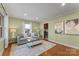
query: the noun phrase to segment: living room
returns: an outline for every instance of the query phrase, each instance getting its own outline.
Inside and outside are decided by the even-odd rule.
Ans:
[[[72,4],[68,3],[37,3],[39,4],[33,3],[18,3],[20,4],[16,3],[1,3],[0,6],[1,17],[1,21],[3,25],[1,25],[1,28],[4,28],[3,29],[3,30],[1,29],[0,32],[1,32],[0,35],[1,39],[0,44],[0,53],[1,51],[0,55],[7,56],[5,55],[10,56],[37,56],[41,55],[39,56],[44,56],[48,55],[52,56],[56,55],[55,56],[59,55],[57,56],[63,55],[61,56],[68,55],[68,56],[75,55],[79,55],[79,38],[78,40],[79,36],[78,37],[79,30],[78,28],[79,24],[78,26],[79,20],[79,6],[78,8],[79,4],[77,3],[70,3]],[[3,17],[4,15],[4,21],[2,21]],[[68,51],[69,53],[69,54],[67,53]],[[25,52],[26,50],[26,54]],[[31,50],[31,54],[30,52]]]

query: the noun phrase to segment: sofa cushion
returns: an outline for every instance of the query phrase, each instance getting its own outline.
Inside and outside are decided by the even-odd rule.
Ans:
[[[19,36],[19,38],[24,38],[23,34],[22,36]]]

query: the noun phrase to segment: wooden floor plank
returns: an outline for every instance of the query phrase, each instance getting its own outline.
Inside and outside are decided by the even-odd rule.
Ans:
[[[10,55],[11,47],[12,44],[9,44],[8,48],[5,48],[3,52],[2,56],[9,56]]]
[[[41,54],[41,56],[79,56],[79,50],[77,49],[76,49],[69,47],[63,46],[65,45],[56,44],[56,46],[52,48]]]

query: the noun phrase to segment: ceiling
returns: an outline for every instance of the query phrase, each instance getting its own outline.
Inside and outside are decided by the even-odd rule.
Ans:
[[[7,3],[5,4],[6,3],[2,4],[6,7],[6,10],[9,16],[17,17],[20,18],[28,20],[37,21],[42,21],[47,20],[52,18],[56,18],[54,17],[59,16],[67,14],[67,13],[76,9],[79,9],[79,4],[77,3],[69,3],[71,4],[67,3],[66,4],[65,6],[60,5],[62,4],[60,3]]]

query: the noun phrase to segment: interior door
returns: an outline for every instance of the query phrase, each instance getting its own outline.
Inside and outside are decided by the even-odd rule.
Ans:
[[[48,23],[45,23],[44,26],[44,39],[47,40],[48,40]]]

